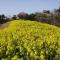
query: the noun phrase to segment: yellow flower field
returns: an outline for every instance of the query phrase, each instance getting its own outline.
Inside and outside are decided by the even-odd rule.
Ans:
[[[26,20],[28,21],[20,20],[14,20],[16,21],[12,21],[8,22],[8,26],[3,29],[0,29],[0,60],[60,60],[60,28],[47,24],[39,23],[41,22],[32,21]]]

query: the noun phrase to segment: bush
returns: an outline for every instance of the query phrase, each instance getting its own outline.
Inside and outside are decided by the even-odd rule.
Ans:
[[[21,21],[16,20],[15,21],[11,21],[9,22],[9,26],[3,29],[0,29],[0,60],[60,60],[60,28],[50,25],[41,23],[34,21],[27,21],[21,20],[23,21],[19,20]]]

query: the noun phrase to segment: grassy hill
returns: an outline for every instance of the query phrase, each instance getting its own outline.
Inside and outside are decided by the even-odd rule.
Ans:
[[[14,20],[16,21],[12,21],[8,22],[8,26],[3,29],[0,29],[0,60],[60,60],[60,28],[50,25],[41,23],[39,22],[34,21],[30,21],[26,20],[28,21],[20,20],[21,21],[17,20]]]

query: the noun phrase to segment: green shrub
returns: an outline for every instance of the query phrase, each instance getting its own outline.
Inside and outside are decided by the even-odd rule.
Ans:
[[[20,20],[22,21],[17,20],[9,22],[9,26],[3,29],[0,29],[0,60],[60,60],[60,28],[50,25],[37,22],[33,21],[27,21],[29,20],[26,21],[22,20],[24,21]]]

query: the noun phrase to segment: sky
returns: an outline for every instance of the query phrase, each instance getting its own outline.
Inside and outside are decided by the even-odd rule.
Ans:
[[[60,0],[0,0],[0,14],[10,15],[19,14],[17,13],[22,12],[33,13],[31,12],[35,13],[33,12],[39,12],[43,10],[52,10],[58,8],[60,5]]]

